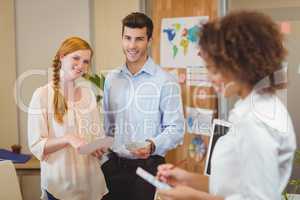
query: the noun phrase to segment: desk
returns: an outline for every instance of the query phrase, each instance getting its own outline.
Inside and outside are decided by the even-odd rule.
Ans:
[[[41,194],[40,183],[40,162],[41,161],[37,160],[33,155],[30,160],[25,163],[19,164],[14,164],[19,180],[20,187],[23,200],[35,200],[40,199]]]
[[[25,163],[18,164],[14,164],[15,167],[17,172],[17,175],[21,176],[26,175],[40,175],[40,161],[33,156],[32,156],[30,160]]]

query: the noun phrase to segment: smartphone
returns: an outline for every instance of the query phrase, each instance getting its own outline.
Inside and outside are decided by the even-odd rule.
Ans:
[[[136,171],[137,176],[138,175],[146,181],[156,187],[156,188],[164,190],[171,189],[171,186],[167,184],[156,179],[156,177],[155,177],[151,174],[145,170],[140,167],[138,167]]]

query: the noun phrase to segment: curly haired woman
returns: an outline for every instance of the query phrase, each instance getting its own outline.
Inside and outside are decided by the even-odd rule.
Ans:
[[[200,37],[200,54],[206,62],[209,76],[216,91],[227,97],[238,96],[239,100],[231,111],[229,117],[232,127],[226,135],[221,137],[216,144],[212,157],[210,177],[198,175],[176,168],[170,164],[160,165],[158,171],[158,178],[174,186],[171,190],[160,190],[159,194],[165,200],[250,200],[280,200],[282,192],[288,182],[291,173],[293,157],[296,146],[294,129],[289,115],[285,107],[275,94],[276,90],[284,88],[286,84],[281,77],[285,76],[282,64],[286,56],[286,50],[283,45],[283,37],[277,25],[268,16],[254,11],[235,11],[224,17],[207,23],[203,27]],[[205,192],[208,188],[209,193]]]

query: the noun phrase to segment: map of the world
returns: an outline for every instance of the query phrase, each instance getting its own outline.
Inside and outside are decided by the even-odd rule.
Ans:
[[[161,37],[161,66],[166,67],[173,67],[184,68],[190,66],[203,66],[203,61],[198,55],[199,48],[198,47],[199,37],[199,33],[203,24],[208,20],[208,16],[202,17],[196,17],[174,18],[166,18],[162,20]]]

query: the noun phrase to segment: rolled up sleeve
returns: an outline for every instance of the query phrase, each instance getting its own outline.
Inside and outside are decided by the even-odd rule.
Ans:
[[[158,136],[154,138],[149,138],[154,142],[156,146],[155,154],[165,154],[169,150],[174,148],[183,141],[185,126],[181,96],[180,86],[174,81],[169,81],[164,85],[162,89],[161,96],[160,111],[162,116],[161,120],[161,124],[162,132]]]
[[[42,160],[46,159],[46,155],[45,157],[44,152],[45,145],[48,139],[48,131],[47,110],[47,104],[43,105],[42,100],[45,100],[42,97],[41,87],[34,92],[34,93],[29,106],[28,113],[28,142],[29,148],[33,155],[38,159],[42,161]],[[43,97],[46,98],[48,97]]]

